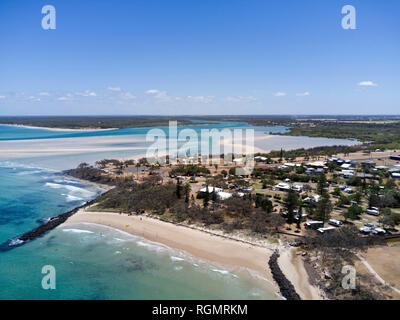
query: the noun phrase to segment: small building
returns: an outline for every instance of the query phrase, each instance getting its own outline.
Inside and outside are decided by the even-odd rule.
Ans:
[[[314,161],[316,162],[311,162],[307,164],[308,167],[319,168],[325,168],[326,166],[326,162],[322,161]]]
[[[356,176],[363,179],[373,179],[375,176],[371,174],[362,172],[357,172]]]
[[[274,190],[281,191],[289,191],[290,189],[290,184],[286,183],[278,183],[274,188],[276,189]]]
[[[280,182],[282,183],[278,183],[274,188],[278,191],[284,191],[289,192],[287,191],[292,190],[300,193],[301,192],[303,191],[303,186],[299,184],[293,185],[289,185],[291,184]]]
[[[206,187],[205,187],[199,190],[199,192],[204,193],[206,193],[207,191],[207,187],[208,189],[209,194],[210,193],[214,192],[218,193],[223,191],[223,189],[221,188],[210,186]]]
[[[364,168],[371,168],[376,166],[376,163],[373,161],[369,160],[365,160],[361,162],[361,166]]]
[[[340,166],[342,169],[349,169],[353,166],[352,165],[351,163],[345,163]]]
[[[342,170],[338,175],[344,178],[350,178],[354,176],[354,171],[352,170]]]

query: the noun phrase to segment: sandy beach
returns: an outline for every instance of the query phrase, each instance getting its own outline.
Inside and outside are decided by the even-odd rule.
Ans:
[[[278,264],[288,280],[292,283],[300,297],[305,300],[320,300],[324,298],[324,293],[318,288],[314,286],[309,283],[308,275],[301,257],[295,254],[295,248],[284,248],[281,252],[280,256],[278,260]]]
[[[64,138],[50,139],[15,140],[10,140],[0,141],[0,149],[1,151],[0,158],[19,158],[40,156],[63,155],[85,153],[113,152],[122,151],[146,150],[146,140],[136,136],[126,136],[107,136],[99,138],[95,137]],[[137,143],[142,143],[144,146],[137,146]]]
[[[151,241],[161,243],[172,248],[184,251],[201,259],[212,261],[231,267],[240,267],[255,271],[264,278],[267,279],[266,286],[273,291],[279,294],[279,290],[272,277],[268,264],[269,259],[277,245],[255,242],[251,243],[247,243],[237,240],[244,240],[241,238],[231,238],[222,237],[216,232],[213,234],[201,230],[173,224],[161,221],[157,219],[145,216],[138,216],[107,212],[102,212],[86,211],[86,209],[81,209],[67,220],[65,224],[90,223],[103,225],[118,229],[136,235],[141,236]],[[283,255],[280,264],[285,274],[293,284],[300,295],[304,299],[320,299],[317,288],[310,285],[303,265],[298,262],[294,263],[287,255]]]

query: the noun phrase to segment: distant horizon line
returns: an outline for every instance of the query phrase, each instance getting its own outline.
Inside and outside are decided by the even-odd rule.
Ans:
[[[89,114],[81,114],[83,115],[76,114],[66,115],[68,114],[56,115],[42,114],[44,115],[0,115],[0,118],[11,118],[38,117],[267,117],[265,116],[274,117],[337,117],[400,117],[400,114],[178,114],[174,115],[166,114],[101,114],[97,115]]]

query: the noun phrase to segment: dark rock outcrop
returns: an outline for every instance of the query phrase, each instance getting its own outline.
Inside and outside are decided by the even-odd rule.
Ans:
[[[291,283],[285,276],[281,270],[278,264],[279,253],[276,250],[271,256],[268,263],[272,274],[275,281],[278,285],[280,289],[280,291],[283,297],[284,297],[288,300],[301,300],[300,296],[299,296],[294,287]]]

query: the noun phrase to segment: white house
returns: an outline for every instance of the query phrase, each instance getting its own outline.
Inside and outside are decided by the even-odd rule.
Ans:
[[[210,193],[214,192],[218,193],[223,191],[223,189],[221,188],[210,186],[208,186],[208,192]],[[206,193],[207,191],[207,187],[203,187],[205,188],[200,189],[201,194],[202,193]]]
[[[282,183],[278,183],[274,188],[278,191],[289,191],[291,189],[297,192],[302,192],[303,190],[303,186],[298,184],[297,185],[293,185],[291,186],[290,184],[281,182]]]
[[[324,168],[326,164],[326,162],[322,161],[317,161],[313,162],[307,163],[307,166],[317,168]]]

